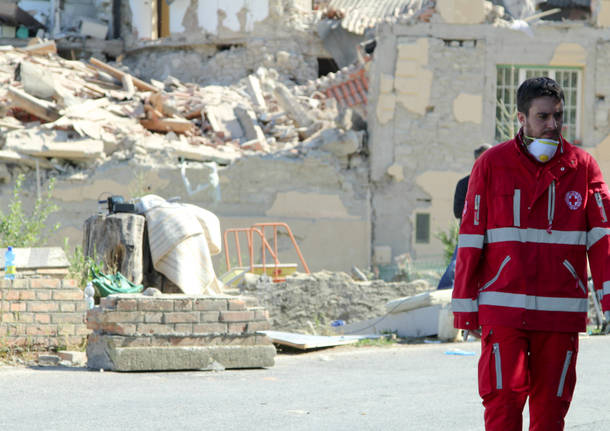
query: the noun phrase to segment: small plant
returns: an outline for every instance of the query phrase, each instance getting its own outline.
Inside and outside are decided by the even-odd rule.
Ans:
[[[25,176],[21,174],[16,178],[11,201],[9,204],[7,213],[0,211],[0,247],[4,248],[8,246],[19,247],[25,247],[40,246],[46,244],[49,236],[60,228],[58,223],[50,227],[45,226],[48,216],[59,209],[57,205],[52,202],[52,194],[55,184],[55,179],[51,178],[48,184],[47,191],[44,195],[37,198],[32,211],[28,216],[24,210],[21,197],[23,192],[23,184]]]
[[[459,232],[459,226],[457,222],[452,222],[450,226],[448,231],[444,232],[438,232],[435,236],[440,240],[443,245],[443,254],[446,266],[450,263],[457,244]]]
[[[516,134],[518,130],[517,121],[517,110],[516,105],[509,109],[508,105],[500,98],[497,103],[497,106],[500,112],[500,119],[496,122],[497,134],[500,139],[500,142],[506,141],[513,138]]]
[[[69,242],[68,238],[64,238],[64,251],[68,259],[69,265],[68,270],[71,278],[75,279],[81,289],[85,288],[87,282],[91,280],[91,271],[92,267],[100,273],[103,265],[101,261],[97,256],[95,249],[94,248],[93,257],[89,256],[85,256],[81,246],[74,247],[73,251],[70,251]]]
[[[382,333],[382,336],[378,338],[370,338],[362,339],[357,342],[355,346],[358,347],[389,347],[394,345],[398,343],[398,339],[395,333]]]

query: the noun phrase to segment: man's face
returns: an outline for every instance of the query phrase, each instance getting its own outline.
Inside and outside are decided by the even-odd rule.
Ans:
[[[544,138],[558,140],[560,135],[563,123],[563,114],[564,102],[551,96],[544,96],[533,99],[527,115],[518,111],[518,120],[523,126],[525,136],[535,138]]]

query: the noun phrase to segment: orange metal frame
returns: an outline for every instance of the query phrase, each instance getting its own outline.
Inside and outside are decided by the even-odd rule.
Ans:
[[[240,232],[245,232],[248,244],[248,248],[250,267],[251,273],[254,269],[254,236],[255,232],[261,239],[261,260],[263,272],[266,273],[266,252],[268,251],[274,262],[273,281],[284,281],[279,278],[280,270],[279,266],[280,262],[278,256],[278,228],[284,227],[290,238],[305,271],[309,274],[310,272],[291,230],[286,223],[278,222],[270,222],[268,223],[257,223],[248,228],[233,228],[225,230],[224,235],[224,246],[227,271],[230,271],[231,265],[229,256],[228,237],[230,233],[234,234],[235,243],[239,266],[243,268],[243,263],[239,237]],[[265,237],[265,227],[273,228],[273,249]]]

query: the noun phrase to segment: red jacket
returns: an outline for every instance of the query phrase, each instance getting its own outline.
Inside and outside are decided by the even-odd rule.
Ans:
[[[455,328],[478,329],[480,325],[493,325],[534,330],[569,332],[585,331],[588,306],[587,278],[587,254],[596,291],[605,312],[610,309],[610,197],[599,168],[592,156],[562,139],[554,157],[544,165],[529,156],[519,136],[488,150],[479,157],[472,170],[459,234],[455,281],[452,304]]]

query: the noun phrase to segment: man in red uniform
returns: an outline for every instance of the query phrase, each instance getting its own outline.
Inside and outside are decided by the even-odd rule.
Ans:
[[[452,303],[455,327],[467,330],[481,330],[482,353],[479,362],[479,393],[483,400],[486,430],[509,431],[522,429],[522,410],[529,396],[530,430],[545,431],[562,430],[576,381],[575,367],[578,350],[578,332],[585,331],[588,305],[587,278],[587,255],[589,260],[595,289],[608,319],[610,306],[610,197],[599,168],[592,156],[567,142],[561,135],[565,95],[559,85],[549,77],[527,79],[517,91],[518,118],[522,126],[515,138],[487,150],[476,162],[471,173],[459,236],[455,285]]]

